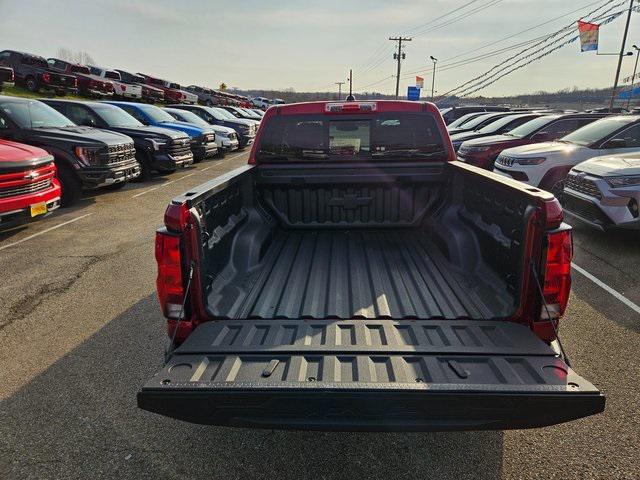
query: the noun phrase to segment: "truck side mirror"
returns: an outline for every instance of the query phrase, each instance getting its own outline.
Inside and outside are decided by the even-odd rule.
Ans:
[[[614,149],[627,148],[627,143],[626,139],[622,138],[613,138],[604,143],[602,147],[605,149]]]

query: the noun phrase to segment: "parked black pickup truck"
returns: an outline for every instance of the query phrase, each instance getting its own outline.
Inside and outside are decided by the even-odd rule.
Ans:
[[[13,69],[15,77],[15,83],[24,87],[33,92],[38,92],[42,90],[53,91],[58,95],[63,96],[68,93],[73,93],[77,91],[77,82],[76,77],[53,71],[49,68],[46,58],[30,54],[9,50],[5,50],[0,53],[0,65],[10,67]]]
[[[57,174],[62,186],[62,206],[71,205],[79,200],[82,190],[103,187],[114,189],[121,188],[126,181],[136,178],[140,175],[140,167],[135,157],[134,143],[130,137],[117,133],[77,125],[54,109],[37,100],[5,96],[0,96],[0,137],[43,148],[54,156]]]
[[[207,424],[275,428],[338,430],[465,430],[523,428],[551,425],[604,411],[605,397],[590,383],[576,374],[555,348],[556,328],[568,302],[571,277],[572,236],[570,227],[562,222],[562,208],[551,194],[457,161],[439,111],[429,103],[380,101],[339,103],[318,102],[271,107],[266,113],[250,155],[249,164],[193,189],[172,201],[165,213],[165,226],[156,231],[157,292],[174,347],[165,366],[138,392],[138,405],[143,409],[183,420]]]
[[[0,66],[0,93],[4,87],[14,86],[15,78],[13,70],[11,67]]]
[[[142,87],[142,101],[149,103],[163,103],[165,98],[163,90],[146,84],[146,80],[143,76],[134,74],[121,70],[116,69],[120,74],[122,82],[134,85],[138,85]]]
[[[190,137],[185,133],[170,129],[144,125],[121,108],[106,103],[44,99],[42,101],[55,109],[78,125],[104,129],[124,134],[132,138],[134,142],[136,153],[136,157],[141,166],[141,180],[148,180],[153,170],[163,173],[169,173],[192,164],[194,160],[190,147]]]

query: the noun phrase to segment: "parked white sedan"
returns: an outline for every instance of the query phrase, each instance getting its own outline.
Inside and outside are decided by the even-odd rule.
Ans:
[[[640,152],[640,116],[632,115],[624,115],[601,119],[577,130],[557,141],[522,146],[504,150],[495,161],[494,172],[522,181],[536,187],[550,191],[560,198],[562,194],[566,178],[571,168],[585,161],[599,156]]]

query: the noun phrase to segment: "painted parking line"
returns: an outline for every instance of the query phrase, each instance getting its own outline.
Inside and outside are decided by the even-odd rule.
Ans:
[[[572,263],[572,267],[581,274],[606,291],[621,302],[639,314],[640,314],[640,306],[637,305],[620,293],[606,284],[596,277],[591,274],[590,273],[574,263]]]
[[[162,184],[156,187],[151,188],[132,196],[131,198],[136,198],[151,192],[167,186],[183,179],[191,176],[195,174],[194,173],[190,173],[174,180],[169,181]]]
[[[62,223],[46,229],[40,232],[33,234],[15,242],[1,246],[0,247],[0,251],[17,245],[44,234],[69,224],[73,223],[86,217],[93,214],[92,213],[88,213],[83,215]]]

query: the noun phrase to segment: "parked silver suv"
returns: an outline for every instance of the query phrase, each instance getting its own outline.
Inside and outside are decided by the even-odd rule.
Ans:
[[[570,216],[601,230],[612,228],[640,229],[640,152],[620,155],[598,157],[579,164],[570,170],[565,186],[562,201],[565,210]]]

